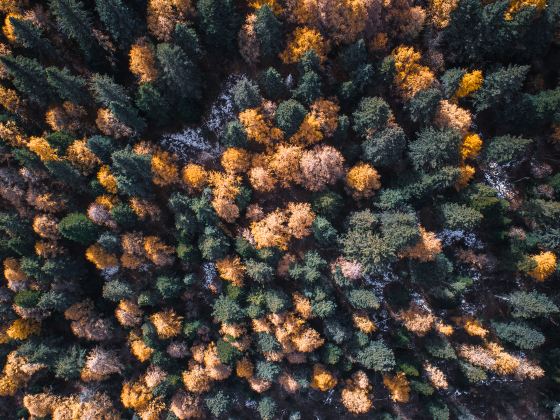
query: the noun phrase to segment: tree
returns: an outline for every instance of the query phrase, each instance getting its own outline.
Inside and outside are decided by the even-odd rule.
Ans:
[[[52,89],[62,100],[69,101],[79,104],[87,104],[90,100],[90,96],[86,89],[86,83],[84,79],[78,76],[74,76],[67,68],[59,69],[56,67],[48,67],[46,70],[47,81]]]
[[[503,340],[513,344],[523,350],[532,350],[544,344],[545,340],[545,336],[539,331],[532,328],[524,322],[496,322],[492,324],[498,337]]]
[[[330,146],[321,145],[314,148],[303,153],[299,165],[301,169],[301,182],[305,188],[311,191],[322,191],[329,185],[333,185],[336,181],[342,177],[344,173],[343,169],[344,159],[338,150]]]
[[[383,340],[371,340],[367,346],[357,352],[356,357],[356,361],[366,368],[380,372],[389,371],[395,366],[395,359],[393,351],[387,347]]]
[[[8,15],[7,20],[10,24],[12,33],[18,43],[22,45],[26,48],[30,49],[42,57],[47,58],[52,58],[55,53],[54,47],[48,39],[44,38],[41,29],[39,28],[30,21],[26,19],[22,19]]]
[[[316,240],[321,246],[328,247],[336,244],[338,233],[336,229],[332,226],[331,222],[323,217],[319,216],[315,218],[312,226],[313,234]]]
[[[432,128],[426,128],[419,132],[416,139],[409,144],[409,155],[414,167],[418,170],[424,169],[430,171],[436,170],[448,164],[454,165],[458,164],[459,158],[459,148],[461,140],[461,136],[456,132],[451,130],[436,130]]]
[[[172,105],[171,101],[165,96],[160,88],[154,83],[143,83],[139,86],[135,102],[136,106],[143,112],[147,119],[159,126],[162,126],[168,123],[171,117],[170,112]]]
[[[481,224],[484,217],[480,212],[473,208],[468,206],[455,203],[446,203],[441,206],[441,211],[444,224],[446,228],[454,230],[464,230],[471,231]]]
[[[535,266],[532,270],[528,272],[529,275],[539,282],[543,282],[555,272],[557,268],[557,259],[555,254],[549,251],[545,252],[542,252],[536,255],[531,256],[531,260],[534,262]]]
[[[357,288],[352,290],[348,294],[348,299],[351,305],[357,309],[379,309],[380,305],[379,299],[376,297],[374,292],[370,290]]]
[[[321,79],[319,75],[314,71],[310,70],[305,72],[301,77],[296,88],[292,92],[293,97],[307,105],[309,105],[315,100],[321,97]]]
[[[261,101],[260,93],[258,88],[256,84],[248,79],[245,75],[237,81],[232,90],[233,94],[233,98],[239,110],[242,111],[248,108],[253,108],[259,106]]]
[[[366,138],[372,135],[377,131],[384,128],[392,114],[390,107],[382,98],[376,97],[368,97],[362,99],[357,109],[353,114],[354,123],[353,128],[356,133],[362,137]]]
[[[89,245],[97,239],[99,232],[98,227],[89,220],[86,216],[81,213],[72,213],[62,218],[59,224],[58,228],[62,236],[68,239],[85,245]]]
[[[420,91],[430,88],[434,84],[435,76],[429,67],[419,64],[422,55],[411,47],[401,45],[394,50],[392,54],[396,73],[394,78],[394,82],[405,99],[409,99],[415,96]]]
[[[503,108],[511,104],[514,99],[521,89],[530,67],[529,66],[509,65],[508,67],[500,69],[488,74],[484,80],[481,88],[477,90],[473,96],[475,108],[478,113],[487,109],[496,107]]]
[[[364,158],[375,167],[389,167],[400,160],[407,144],[407,139],[403,130],[399,127],[390,127],[376,133],[371,137],[362,143],[362,150]]]
[[[217,418],[222,414],[228,412],[232,402],[231,398],[222,391],[220,390],[205,398],[205,403],[209,410],[212,415]]]
[[[325,41],[320,32],[315,29],[307,27],[297,27],[294,31],[285,50],[280,55],[280,57],[285,64],[296,63],[309,51],[314,51],[322,64],[324,62],[329,51],[329,45],[328,41]]]
[[[162,69],[164,79],[168,87],[169,91],[180,97],[192,100],[198,100],[201,96],[201,81],[198,69],[181,48],[175,45],[166,43],[158,44],[156,53],[158,61]],[[201,0],[198,4],[204,3]]]
[[[269,68],[260,73],[258,80],[259,85],[264,94],[265,97],[272,100],[277,100],[286,92],[286,87],[279,72],[273,67],[269,67]]]
[[[394,250],[390,248],[380,235],[374,233],[370,230],[350,229],[342,236],[340,240],[342,247],[343,254],[347,259],[359,262],[363,267],[365,273],[372,273],[384,266],[394,258]]]
[[[70,39],[76,42],[86,57],[90,60],[99,56],[99,52],[100,48],[93,36],[92,27],[92,19],[90,15],[85,9],[83,3],[78,0],[51,0],[49,3],[50,10],[56,18],[56,21],[61,32]]]
[[[152,82],[158,78],[158,71],[156,66],[155,51],[152,45],[146,42],[138,41],[132,45],[129,54],[129,67],[131,72],[137,76],[138,76],[141,83],[147,83]]]
[[[175,29],[173,35],[173,40],[176,45],[180,46],[187,55],[194,60],[203,56],[204,52],[201,47],[198,35],[193,27],[185,23],[179,23],[175,25]]]
[[[128,149],[123,149],[113,153],[111,156],[112,161],[111,170],[117,181],[118,190],[125,194],[132,196],[148,197],[151,193],[152,189],[151,184],[151,160],[149,156],[145,155],[139,155]]]
[[[286,101],[281,102],[276,110],[275,116],[276,124],[284,133],[288,137],[292,135],[297,131],[304,119],[307,113],[304,107],[296,100],[291,99]]]
[[[220,229],[210,226],[206,226],[203,233],[199,238],[198,245],[203,258],[210,261],[215,261],[226,256],[229,249],[229,242],[227,238]]]
[[[369,380],[365,372],[360,370],[354,373],[341,392],[341,401],[342,403],[348,411],[354,414],[364,414],[370,411],[373,404],[369,394],[370,387]]]
[[[276,17],[269,5],[265,4],[258,9],[256,13],[256,19],[254,27],[258,42],[261,56],[265,59],[272,59],[280,52],[282,39],[281,22]]]
[[[434,117],[434,125],[439,128],[445,129],[446,128],[455,130],[465,135],[469,129],[472,123],[472,116],[469,111],[454,104],[446,99],[442,99],[439,104]]]
[[[197,2],[197,11],[200,18],[201,28],[204,34],[206,43],[211,47],[217,48],[229,53],[233,48],[235,39],[240,27],[240,19],[237,13],[233,0],[201,0]]]
[[[145,127],[145,123],[138,115],[138,110],[134,107],[130,98],[123,87],[115,82],[111,77],[97,74],[91,78],[91,87],[97,101],[103,105],[108,107],[113,116],[127,126],[132,128],[140,133]]]
[[[95,0],[96,10],[101,21],[114,38],[119,44],[121,48],[126,49],[133,41],[135,35],[141,27],[141,24],[135,15],[122,0]]]
[[[236,301],[224,295],[220,295],[216,300],[213,305],[213,310],[212,315],[220,322],[236,322],[241,320],[244,316],[244,312],[243,310]]]
[[[483,152],[483,157],[486,162],[495,162],[501,165],[506,165],[523,159],[527,154],[528,148],[533,142],[533,140],[515,136],[506,135],[504,136],[495,137],[488,141]]]
[[[50,98],[52,94],[50,87],[47,80],[47,75],[44,68],[37,60],[19,56],[15,57],[11,56],[1,56],[0,61],[7,72],[11,75],[13,83],[17,90],[26,95],[32,100],[40,104],[45,104]]]
[[[462,98],[470,95],[480,89],[483,83],[484,79],[481,70],[473,70],[472,72],[466,73],[462,77],[456,92],[455,93],[456,98]]]
[[[381,189],[380,177],[377,171],[371,165],[361,162],[352,167],[348,172],[346,176],[346,182],[348,186],[352,191],[352,193],[355,198],[370,198],[380,187]]]
[[[547,316],[556,313],[560,310],[547,295],[534,291],[529,292],[517,291],[506,296],[507,299],[512,308],[512,315],[516,318],[527,318],[525,319],[535,318],[543,316]]]
[[[311,386],[313,388],[324,392],[328,391],[336,386],[337,382],[336,377],[323,366],[316,363],[313,367]]]
[[[262,420],[273,420],[277,412],[277,405],[275,401],[270,397],[266,396],[259,401],[257,409],[260,416]]]

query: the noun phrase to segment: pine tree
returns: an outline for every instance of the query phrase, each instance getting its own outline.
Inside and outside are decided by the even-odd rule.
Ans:
[[[501,108],[508,106],[514,99],[521,89],[524,81],[531,66],[509,65],[509,66],[490,73],[485,78],[482,87],[473,95],[475,108],[477,112],[483,111],[487,109],[496,107]]]
[[[123,149],[112,153],[112,164],[111,171],[116,178],[119,191],[130,196],[135,196],[146,197],[150,195],[152,190],[151,176],[151,160],[149,156],[145,155],[139,155],[134,153],[128,149]]]
[[[162,43],[157,46],[157,57],[163,72],[164,79],[168,87],[169,91],[180,97],[190,100],[198,100],[201,96],[201,79],[199,70],[191,60],[181,48],[175,45],[166,43]]]
[[[135,15],[122,0],[96,0],[96,10],[101,21],[122,49],[127,49],[129,45],[133,42],[136,34],[142,31],[142,27],[140,22]]]
[[[382,98],[376,97],[362,99],[357,109],[353,114],[354,122],[353,127],[354,131],[364,138],[376,131],[385,127],[389,118],[392,114],[390,107]]]
[[[288,137],[294,134],[302,123],[307,112],[303,106],[297,100],[289,99],[291,100],[284,101],[279,104],[275,114],[276,124],[285,134]]]
[[[432,128],[428,128],[419,132],[416,140],[409,144],[409,155],[414,167],[418,170],[422,169],[434,171],[448,164],[457,164],[459,161],[459,146],[461,141],[461,137],[457,132],[450,130],[436,130]]]
[[[56,67],[48,67],[46,70],[47,78],[48,82],[52,89],[62,100],[80,104],[87,104],[90,100],[90,95],[86,88],[86,83],[84,79],[78,76],[74,76],[67,68],[60,69]]]
[[[78,0],[50,0],[49,5],[50,11],[54,14],[60,31],[70,39],[76,42],[88,60],[100,57],[100,48],[93,35],[92,28],[92,19],[90,15],[86,10],[82,2]]]
[[[10,17],[10,22],[13,29],[13,32],[18,42],[26,48],[33,50],[36,53],[45,58],[52,58],[55,53],[53,46],[49,40],[43,37],[42,31],[30,21],[23,19],[18,19],[14,17]]]
[[[279,72],[273,67],[269,67],[268,69],[264,71],[259,75],[258,82],[260,87],[263,92],[265,97],[272,100],[277,100],[286,92],[286,87]]]
[[[267,4],[265,4],[256,12],[256,21],[254,27],[258,42],[261,56],[265,59],[274,59],[281,49],[282,35],[280,22]]]
[[[235,7],[235,3],[231,0],[199,0],[197,3],[197,11],[200,18],[200,30],[204,33],[206,43],[211,47],[217,48],[229,53],[233,48],[241,25],[241,21]]]
[[[391,127],[377,133],[371,138],[362,143],[362,149],[364,158],[370,162],[375,167],[389,167],[400,160],[405,149],[406,148],[407,140],[405,133],[400,127]]]
[[[17,90],[26,95],[32,100],[40,104],[46,104],[51,97],[52,93],[47,80],[47,75],[44,68],[37,60],[19,56],[15,57],[11,56],[1,56],[0,61],[11,76],[13,83]]]
[[[106,107],[108,107],[116,118],[127,126],[132,128],[139,133],[145,128],[145,122],[139,117],[137,109],[134,107],[130,98],[123,87],[115,82],[111,77],[95,74],[91,80],[91,87],[97,101]]]
[[[70,240],[86,245],[90,244],[96,240],[99,234],[98,227],[91,222],[83,213],[71,213],[61,220],[58,226],[61,235]]]

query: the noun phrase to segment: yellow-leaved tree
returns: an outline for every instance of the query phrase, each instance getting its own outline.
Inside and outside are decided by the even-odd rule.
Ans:
[[[310,51],[314,51],[321,62],[325,61],[330,48],[327,40],[325,40],[319,31],[313,28],[307,27],[297,27],[294,31],[285,50],[280,55],[280,57],[285,64],[296,63],[302,58],[304,54]]]
[[[549,251],[545,251],[547,252],[542,252],[536,255],[531,256],[531,260],[535,263],[535,268],[531,270],[528,274],[536,280],[540,282],[543,282],[555,272],[557,267],[557,258],[555,254]]]

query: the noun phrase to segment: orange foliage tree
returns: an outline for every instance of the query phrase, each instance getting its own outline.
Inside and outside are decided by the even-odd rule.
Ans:
[[[380,177],[377,171],[371,165],[361,162],[351,168],[346,175],[346,182],[352,191],[352,195],[357,199],[362,198],[368,198],[373,196],[374,192],[380,188],[381,188]]]
[[[298,62],[307,51],[314,51],[322,63],[326,60],[329,49],[329,43],[323,37],[318,30],[308,27],[299,27],[294,30],[291,38],[288,42],[286,49],[280,55],[280,57],[284,63],[288,64]]]
[[[434,83],[435,77],[432,71],[426,66],[420,65],[421,54],[413,49],[415,48],[401,45],[394,50],[392,54],[395,64],[396,75],[395,76],[395,83],[403,96],[408,99],[412,97],[420,91],[428,88]]]
[[[139,78],[140,82],[145,83],[154,81],[158,75],[158,71],[156,66],[156,62],[154,48],[147,42],[143,40],[140,40],[133,44],[129,53],[129,67],[131,72]]]
[[[557,259],[555,254],[549,251],[547,251],[530,257],[535,264],[535,268],[531,270],[528,274],[536,280],[540,282],[543,282],[555,272],[557,267]]]

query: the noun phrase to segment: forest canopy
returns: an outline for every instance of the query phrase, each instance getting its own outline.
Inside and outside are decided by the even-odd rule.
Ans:
[[[5,419],[303,419],[426,419],[531,418],[560,418],[560,73],[560,0],[5,0],[0,2],[0,262],[0,418]]]

